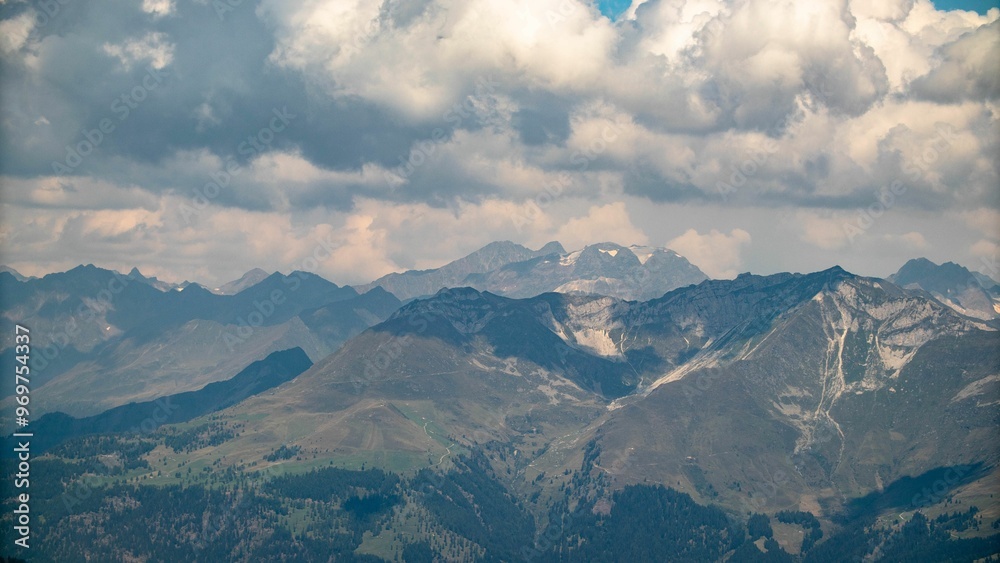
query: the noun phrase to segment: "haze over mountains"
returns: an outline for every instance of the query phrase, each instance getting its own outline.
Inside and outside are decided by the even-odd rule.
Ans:
[[[996,399],[1000,386],[1000,333],[994,328],[881,280],[858,277],[837,268],[809,275],[745,276],[679,289],[653,301],[632,303],[606,297],[548,294],[525,300],[513,300],[469,289],[444,290],[431,298],[407,305],[277,392],[249,400],[225,413],[224,418],[255,420],[248,436],[287,435],[287,427],[307,428],[293,442],[307,451],[325,449],[374,461],[377,455],[448,456],[450,448],[499,439],[512,444],[547,444],[540,450],[525,449],[512,467],[524,481],[577,468],[586,448],[599,448],[593,464],[620,483],[667,482],[699,500],[724,503],[736,509],[752,506],[753,488],[734,490],[730,483],[754,483],[753,471],[784,471],[793,477],[772,502],[782,507],[830,507],[880,488],[879,484],[947,465],[980,463],[992,467],[998,462]],[[422,420],[434,421],[435,434],[423,432]],[[257,449],[277,446],[257,441]]]
[[[182,423],[202,415],[209,414],[238,403],[252,396],[268,390],[295,377],[311,367],[312,363],[300,347],[273,353],[262,360],[256,361],[230,379],[209,384],[198,390],[161,397],[153,401],[131,403],[110,409],[98,415],[77,419],[59,412],[51,413],[41,417],[32,427],[39,437],[35,444],[36,451],[42,452],[73,437],[95,434],[121,433],[142,431],[149,432],[161,425]]]
[[[427,270],[415,270],[399,273],[392,273],[357,288],[360,292],[379,285],[403,300],[430,295],[445,287],[461,287],[469,274],[479,274],[491,271],[513,263],[522,262],[540,256],[565,253],[562,245],[557,242],[550,242],[537,251],[533,251],[521,245],[506,241],[500,241],[491,243],[467,256],[449,263],[439,268]]]
[[[694,266],[671,250],[601,243],[570,253],[554,242],[537,251],[501,241],[436,270],[391,274],[363,287],[342,287],[307,272],[268,274],[256,269],[214,293],[197,284],[170,288],[135,271],[128,276],[88,265],[26,281],[0,271],[4,332],[11,335],[13,322],[31,327],[35,349],[32,397],[34,427],[61,463],[93,468],[118,448],[108,473],[160,485],[217,486],[219,474],[235,480],[297,474],[332,465],[345,473],[305,473],[310,488],[341,478],[361,479],[356,498],[308,496],[334,516],[301,516],[316,525],[364,529],[335,550],[393,558],[415,542],[446,559],[510,560],[496,536],[527,543],[569,513],[581,527],[564,530],[548,560],[572,560],[594,545],[595,518],[615,517],[637,490],[652,496],[671,527],[670,503],[710,505],[721,523],[759,513],[817,522],[784,532],[767,547],[743,547],[743,527],[730,528],[698,549],[737,561],[765,551],[823,561],[841,560],[837,546],[857,544],[870,559],[900,530],[895,514],[928,510],[943,515],[954,501],[977,507],[963,540],[934,539],[938,547],[988,555],[999,537],[980,532],[980,523],[1000,522],[1000,414],[1000,326],[997,288],[960,266],[913,259],[887,280],[858,276],[837,267],[809,274],[741,275],[731,280],[709,280]],[[281,519],[275,515],[273,537],[282,550],[331,550],[328,536],[314,535],[315,545],[283,539]],[[59,520],[56,535],[65,539],[81,532],[70,520]],[[358,519],[347,507],[368,502],[376,520]],[[950,471],[959,474],[928,495],[921,488]],[[114,503],[126,502],[137,490],[107,489]],[[116,523],[119,516],[96,505],[87,513]],[[236,537],[221,542],[223,558],[239,549]],[[476,514],[485,515],[479,532],[462,523]],[[259,506],[291,501],[276,495]],[[822,531],[840,535],[818,544]],[[379,488],[389,474],[396,488]],[[153,417],[167,403],[170,416]],[[889,523],[871,528],[884,513]],[[2,357],[15,361],[9,344]]]
[[[35,406],[39,414],[57,409],[75,415],[89,415],[122,404],[200,388],[206,384],[232,377],[252,362],[276,351],[300,346],[315,361],[337,349],[348,338],[391,314],[401,303],[380,288],[361,296],[351,287],[341,287],[309,273],[274,274],[235,295],[217,295],[194,283],[181,290],[162,291],[147,282],[91,266],[82,266],[69,271],[21,283],[8,273],[0,273],[0,290],[5,308],[1,326],[11,335],[15,321],[30,327],[35,332],[34,385],[39,394]],[[9,383],[4,383],[4,395],[9,394]],[[4,348],[8,358],[13,348]]]
[[[568,254],[558,242],[550,242],[536,252],[508,241],[493,243],[468,256],[437,269],[390,274],[357,289],[362,291],[375,286],[381,286],[404,300],[432,295],[444,287],[469,287],[511,297],[530,297],[547,292],[600,294],[632,300],[644,300],[660,296],[671,290],[705,280],[707,276],[684,258],[669,249],[636,246],[625,247],[612,243],[598,243]]]
[[[950,262],[938,265],[924,258],[909,260],[898,272],[886,278],[903,287],[924,290],[943,303],[963,314],[982,319],[995,319],[1000,317],[1000,284],[988,277],[977,272],[972,272],[957,264]]]
[[[707,278],[684,258],[667,249],[598,243],[568,254],[557,241],[535,251],[510,242],[496,242],[438,269],[391,274],[362,287],[341,287],[312,274],[295,272],[287,276],[256,269],[212,291],[191,282],[174,285],[144,276],[135,268],[127,276],[88,265],[38,279],[18,278],[16,272],[0,272],[0,285],[4,298],[4,327],[16,319],[38,328],[40,346],[51,346],[37,362],[36,386],[57,380],[39,402],[40,411],[59,410],[87,416],[133,400],[148,400],[164,394],[193,390],[211,382],[230,378],[251,362],[283,348],[300,347],[317,362],[361,331],[385,319],[400,306],[399,296],[385,290],[390,287],[407,300],[448,287],[466,286],[508,297],[532,297],[546,292],[599,295],[643,302]],[[984,288],[979,280],[988,278],[951,263],[939,266],[925,259],[911,260],[889,279],[912,291],[920,291],[965,315],[985,321],[1000,317],[1000,287]],[[594,334],[575,336],[595,349],[609,349],[614,345]]]
[[[315,362],[334,351],[347,339],[390,315],[401,303],[381,285],[400,291],[407,299],[448,286],[472,283],[501,293],[519,295],[553,291],[605,293],[634,299],[638,295],[661,295],[672,288],[705,279],[701,271],[671,251],[635,247],[630,250],[607,242],[568,255],[559,243],[552,242],[535,252],[510,242],[498,242],[436,270],[391,275],[359,289],[338,286],[315,275],[302,272],[268,274],[259,268],[212,291],[196,283],[171,284],[144,275],[133,267],[128,276],[89,265],[31,280],[7,272],[0,274],[0,289],[3,293],[5,328],[16,320],[37,328],[44,355],[35,359],[36,386],[48,385],[36,405],[39,414],[56,410],[83,417],[132,401],[147,401],[165,394],[196,390],[205,384],[230,378],[251,362],[279,350],[300,346]],[[0,353],[9,356],[11,348],[7,344]],[[3,396],[10,394],[5,383]]]

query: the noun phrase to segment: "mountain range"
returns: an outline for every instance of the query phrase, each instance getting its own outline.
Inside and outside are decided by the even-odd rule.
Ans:
[[[469,287],[511,297],[530,297],[547,292],[600,294],[630,300],[646,300],[661,296],[667,291],[706,280],[707,276],[684,258],[672,251],[662,248],[636,246],[626,247],[609,242],[590,245],[580,250],[567,253],[559,243],[552,241],[536,252],[508,241],[491,244],[468,256],[437,269],[390,274],[357,289],[363,291],[375,286],[381,286],[404,300],[432,295],[442,288]]]
[[[162,425],[182,423],[236,404],[251,396],[261,393],[292,379],[313,365],[301,347],[273,353],[262,360],[256,361],[228,380],[211,383],[201,389],[158,398],[152,401],[132,403],[113,408],[97,415],[78,419],[60,412],[46,414],[31,426],[38,437],[35,443],[35,451],[41,453],[73,437],[85,435],[136,432],[150,433]]]
[[[1000,459],[997,408],[1000,386],[1000,333],[992,326],[883,280],[860,277],[836,268],[812,274],[742,275],[735,280],[707,281],[643,303],[606,297],[547,294],[520,301],[470,289],[451,289],[407,305],[272,394],[257,396],[219,414],[221,420],[254,420],[232,448],[265,452],[279,444],[259,438],[270,435],[318,456],[347,457],[377,464],[387,459],[406,466],[436,465],[461,451],[499,442],[511,448],[500,469],[515,489],[531,490],[536,480],[550,476],[556,481],[538,492],[555,497],[573,469],[599,472],[619,486],[650,481],[668,484],[700,501],[718,503],[734,510],[787,509],[834,515],[847,501],[876,491],[897,480],[947,466],[995,467]],[[994,488],[980,479],[975,495]],[[781,487],[773,491],[774,474],[783,475]]]
[[[643,560],[645,551],[687,553],[690,559],[827,561],[898,558],[944,549],[982,557],[1000,551],[1000,538],[987,529],[1000,523],[1000,326],[997,287],[961,266],[913,259],[887,279],[859,276],[837,267],[814,273],[742,274],[732,280],[711,280],[672,250],[601,243],[570,253],[554,242],[537,251],[500,241],[436,270],[392,274],[362,287],[339,286],[312,274],[252,272],[213,291],[196,284],[170,288],[133,270],[128,276],[89,265],[31,280],[0,271],[4,334],[17,322],[33,330],[32,419],[55,488],[70,475],[106,475],[101,500],[52,519],[51,545],[74,545],[89,532],[72,518],[83,513],[130,545],[162,534],[135,533],[119,508],[144,495],[162,509],[143,526],[191,529],[169,537],[218,537],[218,557],[264,552],[262,545],[248,546],[233,526],[198,534],[213,505],[244,514],[278,552],[426,560],[589,560],[617,545]],[[159,545],[184,559],[206,555],[182,539]],[[208,503],[191,523],[190,506]],[[1,352],[13,366],[13,348]]]
[[[536,251],[508,242],[497,242],[434,271],[396,273],[359,288],[341,287],[311,273],[269,274],[260,269],[251,270],[240,278],[211,290],[195,283],[171,284],[143,274],[135,267],[127,275],[89,265],[35,279],[10,272],[0,272],[3,312],[2,326],[11,329],[16,320],[35,330],[38,354],[33,358],[34,386],[46,386],[36,406],[39,413],[61,411],[77,416],[93,415],[111,407],[200,388],[205,384],[230,378],[251,362],[278,350],[299,346],[316,362],[359,332],[386,318],[402,304],[386,287],[400,292],[405,300],[461,281],[515,296],[551,291],[609,294],[627,298],[661,294],[674,287],[706,279],[699,269],[669,250],[601,244],[567,254],[556,241]],[[9,358],[13,351],[8,341],[0,350],[0,356]],[[11,384],[4,384],[0,397],[10,395]]]
[[[988,277],[977,272],[972,272],[960,265],[950,262],[939,265],[924,258],[910,260],[902,266],[898,272],[886,278],[902,287],[922,290],[948,306],[963,314],[982,319],[1000,319],[1000,284]]]
[[[362,295],[349,287],[341,287],[310,273],[274,274],[234,295],[217,295],[194,283],[181,290],[162,291],[142,280],[90,265],[20,283],[9,273],[0,273],[0,291],[4,313],[0,324],[7,335],[13,334],[13,323],[20,323],[32,329],[34,353],[32,357],[33,386],[39,396],[33,403],[38,414],[57,410],[78,416],[93,415],[111,407],[197,389],[209,383],[231,378],[252,362],[280,350],[299,346],[315,361],[336,350],[347,339],[391,314],[401,302],[380,288]],[[2,356],[12,361],[13,348],[8,342]],[[10,381],[3,386],[4,397],[12,392]]]

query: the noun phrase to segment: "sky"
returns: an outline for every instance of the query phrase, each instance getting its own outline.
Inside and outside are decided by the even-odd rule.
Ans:
[[[951,10],[964,10],[973,11],[981,14],[985,14],[992,8],[1000,7],[1000,0],[937,0],[933,3],[937,9],[946,11]]]
[[[30,276],[65,270],[82,263],[215,286],[256,267],[285,272],[306,267],[337,283],[364,283],[392,271],[440,266],[496,240],[511,240],[535,248],[556,239],[570,250],[601,241],[671,247],[716,278],[743,272],[815,271],[838,265],[858,274],[886,276],[919,255],[1000,277],[1000,188],[997,105],[1000,94],[1000,9],[939,11],[929,0],[637,0],[622,11],[582,0],[78,0],[52,3],[0,1],[0,261]],[[974,8],[982,3],[956,1],[946,7]]]

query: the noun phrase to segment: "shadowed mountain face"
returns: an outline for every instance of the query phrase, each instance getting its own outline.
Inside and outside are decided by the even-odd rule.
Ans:
[[[589,246],[579,251],[568,253],[557,243],[550,243],[538,251],[531,251],[514,243],[504,242],[489,245],[467,257],[436,270],[412,271],[387,276],[359,289],[380,285],[403,299],[429,296],[446,287],[469,287],[509,297],[526,298],[550,292],[605,295],[630,300],[646,300],[659,297],[671,290],[703,281],[708,277],[684,258],[667,249],[648,247],[625,247],[612,243],[602,243]]]
[[[29,278],[24,276],[14,269],[4,265],[0,265],[0,272],[8,273],[12,276],[18,281],[23,282],[34,278]]]
[[[70,504],[55,516],[41,545],[98,545],[90,520],[99,519],[117,543],[192,561],[207,553],[182,541],[145,542],[150,530],[202,529],[208,510],[197,498],[238,516],[230,521],[274,528],[264,560],[291,553],[383,554],[398,559],[386,545],[404,538],[426,543],[400,545],[402,560],[599,560],[608,553],[632,560],[760,560],[915,560],[915,554],[962,552],[968,561],[995,553],[1000,536],[983,537],[999,514],[997,478],[1000,459],[1000,333],[992,322],[960,314],[927,291],[854,275],[836,267],[826,271],[703,281],[642,302],[588,293],[546,293],[522,300],[466,287],[446,289],[404,305],[380,287],[342,299],[322,280],[302,278],[294,296],[290,276],[271,277],[235,296],[216,296],[197,286],[171,293],[176,311],[159,310],[173,328],[149,330],[158,303],[116,297],[100,319],[123,331],[90,349],[66,372],[33,392],[32,397],[86,395],[107,382],[101,393],[157,393],[85,418],[52,412],[31,423],[40,457],[38,479]],[[232,377],[165,394],[166,382],[203,378],[207,370],[190,365],[212,357],[211,346],[226,346],[232,362],[291,339],[315,346],[346,339],[344,346],[311,366],[304,348],[270,354]],[[632,268],[637,250],[607,247],[579,253],[571,265]],[[242,553],[247,530],[225,523],[207,532],[219,554]],[[76,497],[60,480],[82,472],[122,481]],[[259,320],[225,325],[226,303],[250,303]],[[34,301],[36,322],[61,306],[49,293]],[[312,537],[276,530],[297,518],[318,533]],[[185,320],[186,309],[212,319]],[[528,268],[541,268],[546,259],[531,259]],[[140,296],[156,290],[136,282]]]
[[[456,448],[498,441],[519,447],[515,482],[576,469],[585,461],[618,485],[650,479],[738,510],[802,506],[816,511],[835,510],[844,499],[861,496],[901,477],[921,474],[937,467],[979,463],[989,467],[1000,461],[996,445],[1000,335],[991,327],[886,281],[859,277],[837,268],[809,275],[742,276],[732,281],[706,281],[646,302],[629,302],[608,297],[549,294],[519,301],[469,289],[452,289],[407,305],[274,394],[253,398],[222,415],[247,421],[256,435],[286,435],[288,428],[312,427],[295,442],[303,447],[329,448],[340,455],[445,458]],[[241,447],[269,448],[276,444],[244,442]],[[775,475],[781,475],[780,491],[773,491]]]
[[[42,452],[71,438],[84,435],[129,432],[150,433],[162,425],[179,423],[232,406],[247,398],[287,382],[312,366],[312,362],[300,347],[273,353],[264,359],[253,363],[230,379],[209,384],[201,389],[164,397],[151,401],[123,405],[93,416],[79,419],[58,412],[47,414],[32,424],[32,430],[39,438],[34,442],[38,452]]]
[[[197,389],[209,383],[230,378],[253,361],[278,350],[300,347],[312,358],[320,359],[338,348],[345,340],[387,317],[401,304],[396,298],[381,289],[360,296],[353,288],[338,286],[310,273],[294,272],[290,275],[274,274],[234,295],[216,295],[194,283],[177,291],[158,291],[146,279],[140,280],[91,266],[82,266],[69,271],[21,283],[8,273],[0,273],[0,293],[3,304],[2,326],[5,336],[2,358],[13,354],[9,339],[17,322],[31,329],[34,354],[32,358],[33,390],[41,391],[33,404],[39,414],[56,409],[76,415],[90,415],[121,404]],[[9,384],[3,384],[4,395],[10,394]]]
[[[432,295],[443,288],[462,286],[469,275],[489,272],[510,264],[524,261],[540,256],[565,253],[563,247],[557,242],[550,242],[536,252],[511,241],[498,241],[490,244],[465,257],[447,264],[437,269],[423,270],[413,270],[401,273],[391,273],[366,285],[357,287],[358,291],[365,292],[374,287],[382,287],[404,301],[410,299]]]
[[[259,268],[254,268],[246,273],[238,279],[227,283],[213,290],[214,293],[225,295],[234,295],[265,280],[269,275],[267,272]]]
[[[703,272],[679,255],[667,249],[647,247],[624,247],[611,243],[601,243],[585,247],[580,251],[540,257],[524,262],[512,264],[485,274],[469,276],[464,282],[469,286],[510,297],[525,298],[548,292],[596,294],[630,300],[646,300],[659,297],[674,289],[698,283],[708,278]]]
[[[970,271],[964,267],[951,262],[939,265],[923,258],[909,260],[899,271],[887,278],[903,288],[923,290],[946,305],[965,315],[986,320],[1000,318],[1000,294],[993,291],[996,286],[985,276]]]

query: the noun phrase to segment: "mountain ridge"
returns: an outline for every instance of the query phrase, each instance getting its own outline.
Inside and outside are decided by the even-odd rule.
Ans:
[[[579,466],[592,442],[598,450],[594,468],[619,485],[649,480],[673,485],[703,502],[716,502],[737,510],[760,505],[746,495],[758,489],[743,458],[756,456],[756,464],[795,475],[773,505],[810,497],[833,514],[841,502],[827,488],[858,498],[877,489],[878,480],[922,474],[940,465],[1000,462],[996,447],[974,447],[997,421],[988,408],[999,389],[994,370],[1000,369],[1000,331],[883,279],[861,277],[837,267],[810,274],[741,275],[733,280],[711,280],[671,291],[659,299],[637,302],[596,295],[546,293],[529,299],[514,299],[471,288],[452,288],[407,304],[272,395],[255,397],[220,415],[241,420],[262,416],[250,428],[262,435],[282,435],[286,426],[317,418],[342,421],[338,430],[321,423],[295,443],[304,448],[328,448],[339,455],[369,460],[382,447],[421,465],[421,451],[432,459],[446,459],[455,448],[487,443],[542,443],[522,461],[504,462],[526,483],[542,474],[558,475]],[[897,448],[895,461],[863,446],[866,439],[903,432],[925,453],[914,457]],[[929,417],[944,424],[924,438],[893,428],[893,420],[920,421]],[[750,490],[727,488],[734,482],[751,483]],[[291,413],[281,420],[266,414],[277,410]],[[878,404],[878,417],[865,409]]]
[[[632,300],[646,300],[660,296],[673,289],[708,279],[702,271],[672,250],[645,246],[626,247],[609,242],[593,244],[569,253],[557,242],[549,243],[536,252],[507,241],[490,244],[466,257],[439,268],[390,274],[358,288],[366,289],[380,284],[404,300],[434,295],[442,287],[473,287],[500,295],[522,298],[549,292],[601,294]]]
[[[984,320],[993,320],[1000,319],[1000,292],[994,291],[996,285],[983,286],[981,280],[986,277],[950,261],[939,265],[925,258],[916,258],[908,261],[895,273],[886,278],[904,288],[925,291],[939,301],[962,314]]]

